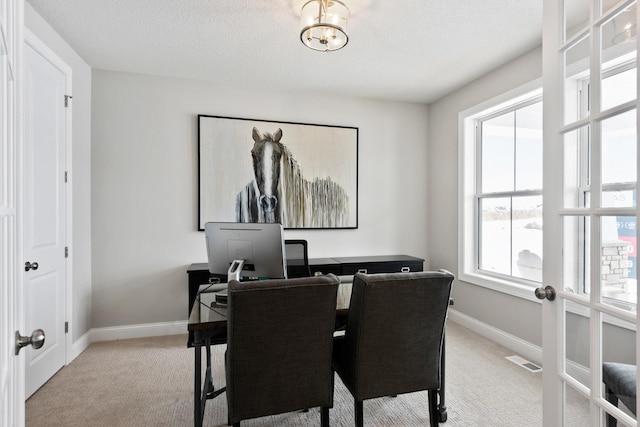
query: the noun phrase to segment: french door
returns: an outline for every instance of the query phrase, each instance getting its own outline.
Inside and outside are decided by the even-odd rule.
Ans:
[[[638,379],[636,372],[632,393],[619,393],[623,401],[615,406],[607,399],[602,370],[635,369],[639,360],[637,329],[637,280],[638,156],[637,37],[638,9],[636,0],[544,0],[543,63],[544,96],[544,252],[543,281],[547,289],[539,288],[538,297],[548,299],[543,302],[543,426],[607,426],[607,417],[614,417],[620,425],[637,426],[636,416],[628,407]]]

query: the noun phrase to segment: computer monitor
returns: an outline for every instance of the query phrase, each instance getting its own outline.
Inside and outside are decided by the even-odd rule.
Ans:
[[[206,222],[205,227],[205,233],[209,270],[211,274],[220,275],[227,275],[228,280],[269,279],[287,278],[283,231],[282,225],[277,223],[248,223]]]

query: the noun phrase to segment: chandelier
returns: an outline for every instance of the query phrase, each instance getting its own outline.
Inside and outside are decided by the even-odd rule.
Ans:
[[[348,42],[349,38],[347,32],[347,28],[350,12],[346,5],[342,1],[336,0],[310,0],[303,5],[301,13],[301,21],[302,29],[300,34],[300,38],[304,45],[314,50],[321,51],[334,51],[343,48]]]
[[[624,10],[617,16],[613,20],[613,26],[614,36],[612,40],[613,44],[629,44],[635,42],[637,33],[636,18],[636,6],[633,5]]]

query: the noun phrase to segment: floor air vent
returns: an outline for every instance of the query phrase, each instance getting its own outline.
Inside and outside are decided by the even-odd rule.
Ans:
[[[531,372],[541,372],[542,368],[525,359],[521,357],[517,356],[513,355],[515,356],[510,356],[506,357],[506,359],[526,369]]]

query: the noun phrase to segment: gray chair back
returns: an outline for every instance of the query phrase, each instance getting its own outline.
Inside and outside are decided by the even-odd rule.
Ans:
[[[378,397],[423,390],[431,390],[439,388],[440,381],[439,368],[444,329],[453,278],[447,271],[381,274],[366,275],[359,273],[355,275],[345,336],[340,357],[333,362],[343,365],[335,368],[357,401]]]
[[[306,240],[298,239],[287,239],[285,242],[285,254],[287,266],[287,276],[289,279],[303,277],[310,277],[311,275],[308,256],[308,246]]]
[[[336,300],[339,281],[334,275],[316,277],[239,283],[235,281],[229,282],[228,299],[228,344],[226,358],[227,395],[229,423],[234,424],[242,420],[315,407],[327,408],[333,406],[333,373],[331,364],[332,342],[336,313]]]

